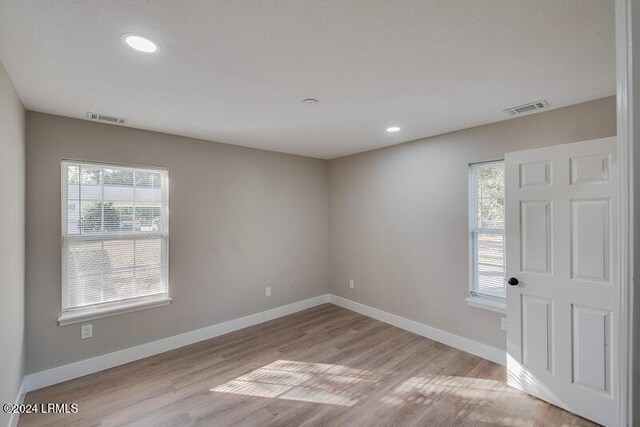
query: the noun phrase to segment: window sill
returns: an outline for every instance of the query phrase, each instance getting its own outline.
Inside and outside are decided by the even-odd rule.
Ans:
[[[164,295],[138,299],[134,301],[109,303],[99,307],[91,307],[74,309],[63,313],[58,319],[59,326],[69,325],[91,320],[118,315],[132,312],[169,305],[173,301],[170,297]]]
[[[468,305],[478,308],[480,308],[496,312],[503,314],[506,314],[506,303],[503,303],[482,298],[473,296],[468,296],[465,300]]]

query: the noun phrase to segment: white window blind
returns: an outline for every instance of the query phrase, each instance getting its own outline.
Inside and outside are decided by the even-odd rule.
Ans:
[[[82,309],[106,307],[113,303],[126,301],[137,302],[155,296],[168,296],[168,175],[166,170],[70,161],[62,161],[62,315]]]
[[[470,166],[470,259],[470,290],[471,296],[499,300],[504,300],[506,296],[505,281],[505,238],[504,215],[504,161],[474,164]]]

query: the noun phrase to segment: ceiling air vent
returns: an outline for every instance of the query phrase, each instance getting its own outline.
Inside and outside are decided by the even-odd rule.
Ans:
[[[514,107],[509,108],[504,110],[505,113],[511,115],[517,115],[526,113],[540,110],[545,109],[549,107],[549,103],[545,100],[540,100],[542,101],[538,101],[521,105]]]
[[[90,112],[87,112],[87,118],[91,120],[99,121],[114,124],[123,125],[127,124],[128,120],[127,118],[123,118],[114,116],[110,116],[102,114]]]

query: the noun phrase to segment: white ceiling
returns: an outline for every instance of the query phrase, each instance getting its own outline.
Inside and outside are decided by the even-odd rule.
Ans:
[[[27,109],[80,118],[90,111],[130,118],[130,126],[234,144],[323,158],[331,158],[508,118],[502,109],[544,98],[555,108],[615,94],[614,0],[224,0],[0,0],[0,56]],[[130,50],[119,39],[126,32],[146,35],[161,46],[161,53],[149,56]],[[300,102],[309,96],[321,100],[317,106],[305,106]],[[403,130],[392,135],[384,130],[389,125],[399,125]]]

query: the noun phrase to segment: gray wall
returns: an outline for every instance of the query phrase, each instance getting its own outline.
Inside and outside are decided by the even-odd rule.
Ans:
[[[2,64],[0,62],[0,158],[2,162],[0,169],[0,198],[2,206],[0,210],[0,298],[2,305],[0,312],[0,328],[2,338],[0,348],[0,403],[11,403],[15,401],[21,385],[24,372],[25,348],[24,320],[25,312],[24,292],[25,262],[25,138],[24,133],[25,111]],[[9,421],[9,414],[0,411],[0,425],[7,425]]]
[[[27,112],[27,373],[34,372],[155,340],[326,293],[328,280],[328,173],[326,161],[269,152],[37,113]],[[62,158],[168,167],[170,183],[170,294],[175,299],[171,305],[92,321],[94,338],[80,341],[80,325],[57,326],[61,295],[60,224],[60,162]],[[264,286],[272,286],[274,295],[265,299]],[[294,290],[289,289],[289,280],[294,281]]]
[[[499,327],[500,314],[469,306],[464,302],[468,292],[468,163],[504,158],[506,152],[616,135],[615,97],[611,97],[521,118],[482,126],[383,149],[336,159],[329,162],[332,293],[499,348],[505,349],[505,333]],[[356,290],[348,289],[348,279],[356,279]]]
[[[323,161],[96,123],[31,112],[27,113],[27,373],[35,372],[166,337],[321,294],[328,291],[502,349],[505,335],[499,328],[499,315],[464,304],[468,289],[467,192],[467,163],[502,158],[507,151],[615,135],[615,99],[605,99],[329,161]],[[60,303],[60,160],[66,158],[168,167],[171,189],[170,283],[173,305],[93,321],[95,338],[80,341],[79,325],[57,326]],[[273,297],[264,298],[264,286],[273,286]],[[348,290],[348,279],[356,279],[356,290]],[[294,282],[294,290],[289,290],[289,280]]]

